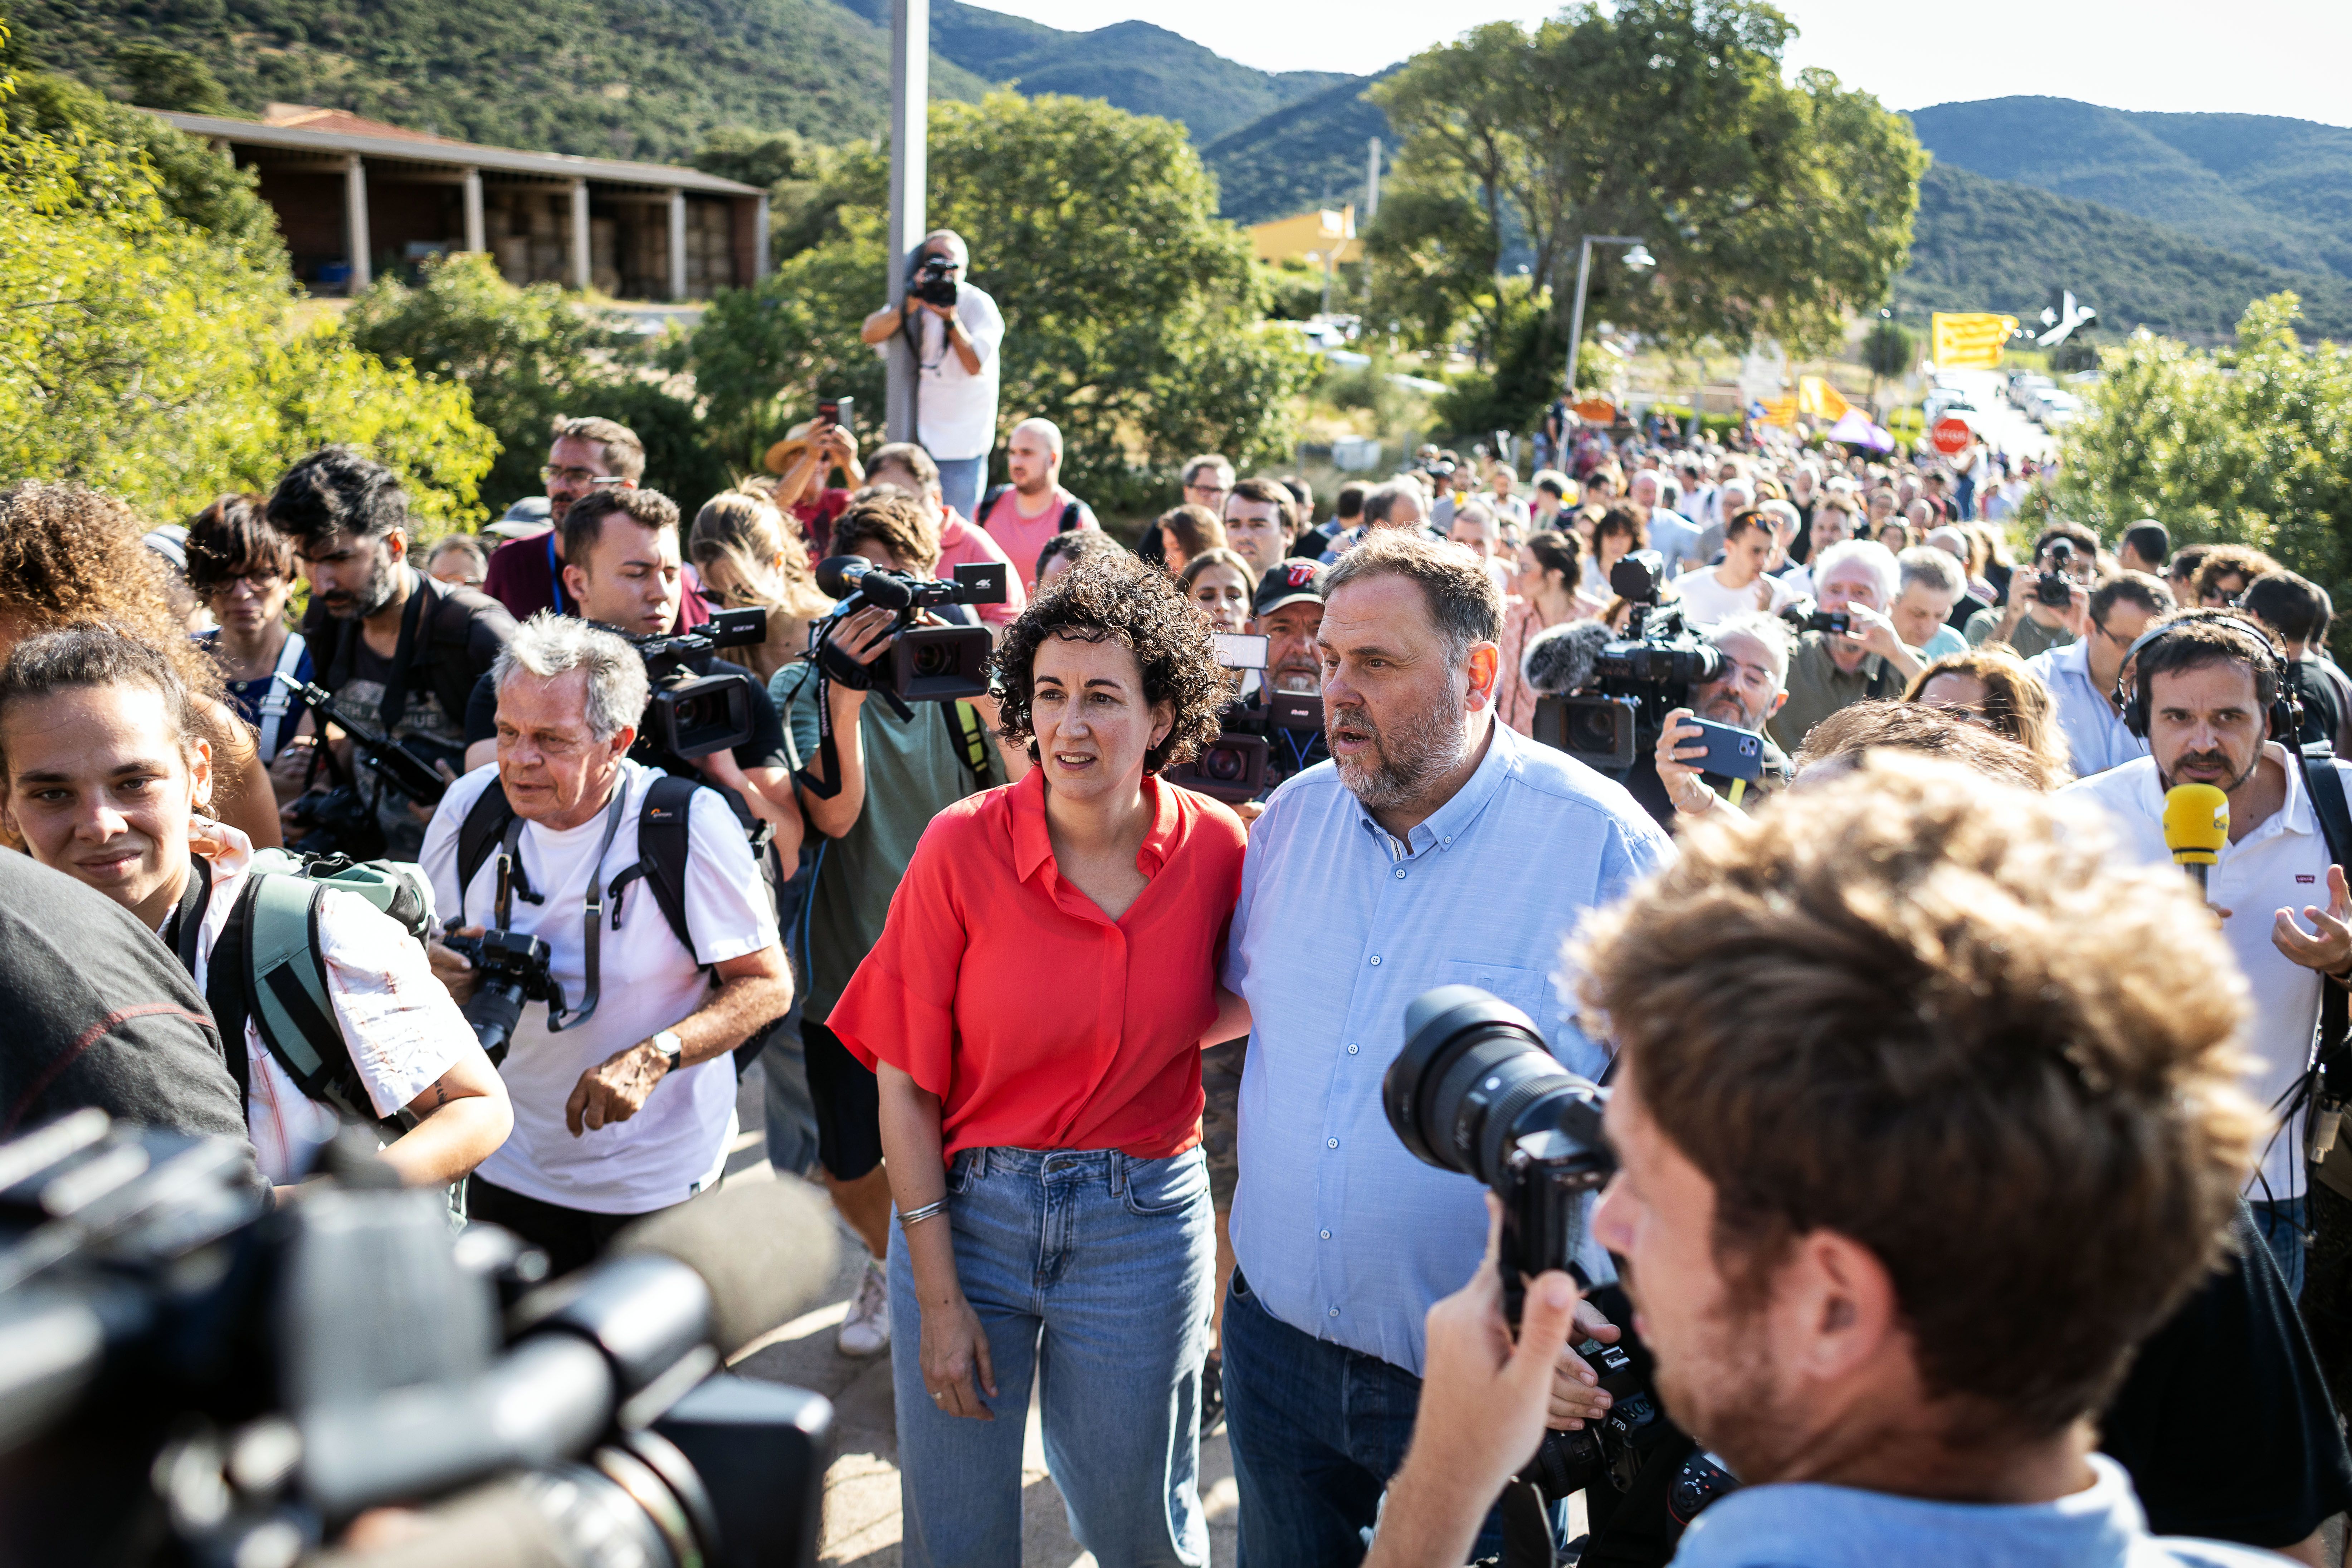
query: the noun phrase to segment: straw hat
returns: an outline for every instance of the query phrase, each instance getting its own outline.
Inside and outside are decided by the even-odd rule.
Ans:
[[[791,427],[783,438],[772,444],[764,456],[763,466],[773,474],[780,476],[785,473],[793,463],[805,454],[812,445],[812,434],[817,424],[813,419],[803,421]]]

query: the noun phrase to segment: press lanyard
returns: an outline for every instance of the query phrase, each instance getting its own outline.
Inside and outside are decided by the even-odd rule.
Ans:
[[[571,614],[566,606],[562,580],[562,564],[557,556],[555,542],[556,531],[551,529],[544,537],[545,546],[551,577],[551,589],[553,611],[560,616]]]

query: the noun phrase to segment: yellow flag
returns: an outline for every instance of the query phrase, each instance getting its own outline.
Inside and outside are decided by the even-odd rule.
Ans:
[[[1937,311],[1932,318],[1930,357],[1939,368],[1996,368],[2001,363],[2003,353],[2018,324],[2014,316],[1984,312],[1949,314]]]
[[[1832,424],[1849,411],[1850,405],[1834,386],[1822,377],[1807,375],[1800,378],[1796,402],[1799,411],[1809,416]]]
[[[1764,401],[1765,411],[1760,423],[1781,427],[1790,427],[1796,424],[1800,411],[1800,397],[1793,395]]]

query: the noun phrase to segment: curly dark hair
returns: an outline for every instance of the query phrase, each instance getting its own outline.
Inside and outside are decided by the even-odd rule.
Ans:
[[[1220,715],[1232,690],[1214,656],[1208,623],[1188,602],[1165,573],[1123,550],[1086,555],[1044,590],[1009,628],[992,658],[992,672],[1001,707],[1000,733],[1008,741],[1027,745],[1034,762],[1036,756],[1030,705],[1035,654],[1047,638],[1059,637],[1087,641],[1118,640],[1135,653],[1147,705],[1169,702],[1174,719],[1166,739],[1145,754],[1145,772],[1154,773],[1192,758],[1221,732]]]

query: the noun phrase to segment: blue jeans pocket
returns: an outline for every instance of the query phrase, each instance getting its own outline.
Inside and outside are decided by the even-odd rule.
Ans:
[[[965,1194],[981,1179],[982,1165],[978,1150],[964,1150],[956,1154],[950,1163],[947,1176],[946,1192],[950,1196]]]
[[[1129,1213],[1141,1218],[1177,1215],[1206,1198],[1210,1186],[1204,1153],[1197,1147],[1182,1154],[1161,1160],[1129,1162],[1122,1200]]]

